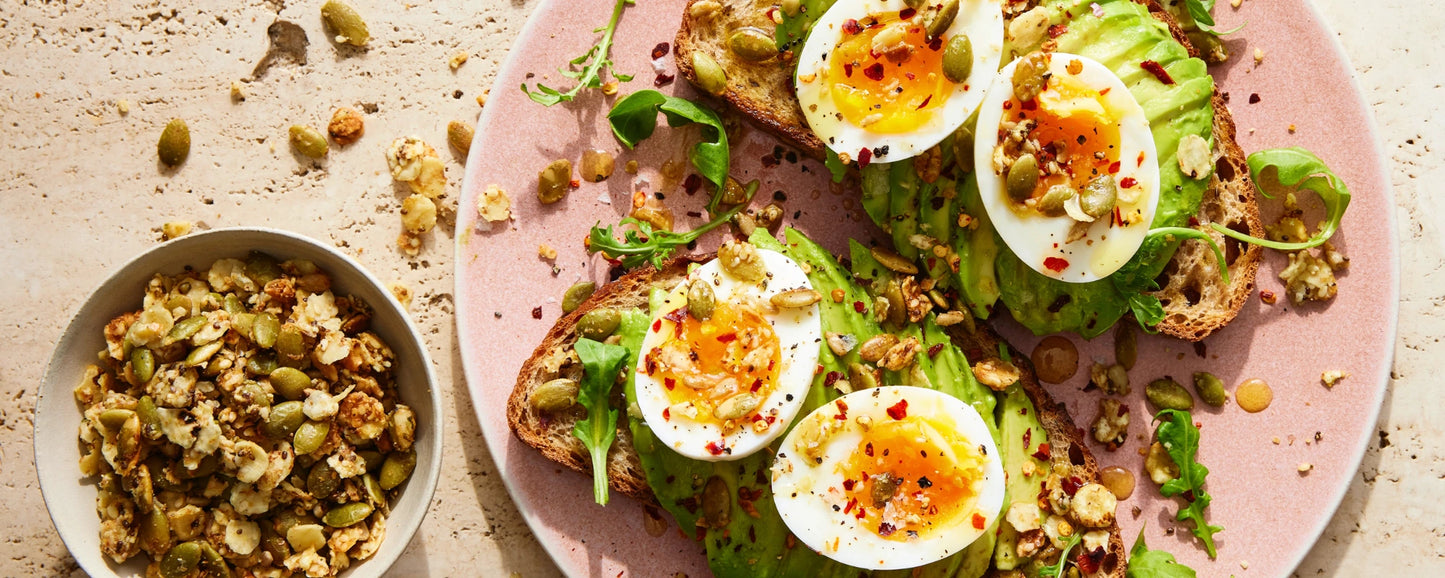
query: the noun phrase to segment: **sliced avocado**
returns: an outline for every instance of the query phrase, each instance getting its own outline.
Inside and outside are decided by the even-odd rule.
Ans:
[[[933,187],[921,181],[914,168],[911,161],[889,163],[890,194],[889,203],[890,214],[888,228],[892,236],[895,249],[899,254],[910,260],[917,260],[919,253],[918,249],[911,242],[911,237],[919,232],[919,198],[923,189]]]
[[[866,212],[874,224],[885,231],[890,231],[889,223],[890,211],[889,199],[890,195],[890,165],[881,163],[874,163],[860,170],[861,180],[861,202]]]
[[[972,223],[969,228],[956,231],[952,244],[953,250],[959,261],[957,277],[962,299],[974,316],[983,319],[989,318],[993,306],[1000,297],[999,284],[994,265],[999,255],[1000,242],[983,205],[976,179],[971,175],[964,180],[959,193],[961,212],[970,216]]]
[[[1047,435],[1037,414],[1036,408],[1021,386],[1016,383],[1000,394],[1003,398],[997,409],[998,424],[1002,441],[999,446],[1007,481],[1004,513],[1016,501],[1031,501],[1036,499],[1042,481],[1047,478],[1050,466],[1048,461],[1034,458],[1032,454],[1039,451],[1040,446],[1048,442]],[[1017,541],[1017,534],[999,536],[1000,547],[995,549],[994,563],[1000,569],[1013,569],[1018,563],[1007,543]],[[1033,475],[1025,475],[1026,464],[1032,464]],[[1001,521],[1005,533],[1012,531],[1007,521]]]

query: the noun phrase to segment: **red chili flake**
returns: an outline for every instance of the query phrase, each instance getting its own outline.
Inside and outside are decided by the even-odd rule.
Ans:
[[[667,390],[674,390],[676,383],[676,379],[668,377],[664,379],[664,384]]]
[[[652,49],[651,54],[652,59],[658,59],[667,55],[670,50],[670,43],[666,42],[660,42]]]
[[[719,336],[715,339],[720,342],[726,343],[734,341],[737,337],[736,333],[728,333]]]
[[[1277,302],[1277,298],[1276,294],[1272,291],[1266,290],[1261,290],[1260,295],[1261,301],[1266,304],[1271,305],[1275,304]]]
[[[859,168],[866,168],[870,163],[872,159],[872,151],[867,148],[862,148],[859,153],[857,159]]]
[[[1050,447],[1048,443],[1040,443],[1036,452],[1032,454],[1032,457],[1041,460],[1047,460],[1050,454]]]
[[[1069,262],[1064,259],[1056,257],[1047,257],[1044,262],[1044,266],[1051,271],[1056,272],[1054,273],[1060,272],[1069,267]]]
[[[1086,574],[1092,574],[1098,572],[1101,564],[1106,554],[1103,548],[1099,547],[1091,551],[1082,552],[1077,559],[1077,563],[1080,570]]]
[[[695,174],[689,174],[685,179],[683,184],[686,194],[691,195],[695,194],[700,188],[702,184],[702,180],[700,176],[694,173]]]
[[[688,314],[687,307],[682,307],[673,310],[664,315],[662,318],[673,323],[682,323]]]
[[[823,372],[824,368],[823,364],[817,364],[815,368],[814,374],[817,375]],[[770,360],[769,368],[767,369],[772,370],[772,363]]]
[[[1071,476],[1071,477],[1061,480],[1061,487],[1067,495],[1072,497],[1077,492],[1079,488],[1083,486],[1083,482],[1079,478]]]
[[[846,19],[842,25],[842,29],[845,34],[851,35],[860,33],[863,29],[856,19]]]
[[[920,110],[927,106],[930,102],[933,94],[929,94],[915,109]]]
[[[1112,221],[1112,225],[1118,226],[1122,226],[1123,220],[1121,210],[1117,205],[1113,210]]]
[[[874,448],[872,443],[868,442],[865,446],[864,451],[865,455],[870,457],[874,457]]]
[[[887,537],[894,533],[897,529],[891,524],[886,522],[882,522],[879,526],[878,531],[879,536],[883,537]]]
[[[705,446],[708,452],[713,455],[721,455],[725,450],[724,446],[715,441],[710,442]]]
[[[657,319],[659,320],[655,320],[652,326],[652,332],[656,332],[660,331],[662,319]]]
[[[899,16],[900,20],[907,20],[911,18],[916,15],[916,9],[910,7],[904,9],[900,11]]]
[[[1146,158],[1145,153],[1141,151],[1138,156],[1136,160],[1136,165],[1142,167],[1143,164]]]
[[[542,319],[542,307],[538,306],[531,310],[531,315],[533,319]]]
[[[754,414],[750,420],[751,422],[755,423],[763,420],[763,416],[760,414]]]
[[[1026,430],[1022,437],[1023,446],[1026,448],[1030,445],[1031,439],[1032,431],[1031,427],[1026,429]],[[1019,415],[1027,415],[1027,408],[1022,408]]]
[[[882,81],[884,74],[884,68],[882,62],[876,62],[866,67],[863,71],[864,75],[871,80],[878,81]]]
[[[1100,90],[1100,94],[1101,96],[1106,95],[1112,90],[1112,87],[1106,87]]]
[[[1121,163],[1116,161],[1109,166],[1108,172],[1111,174],[1117,174],[1121,167]]]
[[[843,421],[847,419],[847,404],[840,399],[835,402],[836,406],[838,407],[839,413],[834,416],[837,420]]]
[[[770,425],[774,423],[776,421],[776,417],[771,415],[765,417],[765,419],[766,423]]]
[[[575,189],[580,188],[581,181],[578,179],[573,179],[569,182],[570,188]]]
[[[1009,100],[1004,102],[1003,106],[1004,110],[1011,110],[1013,106],[1013,100]]]
[[[1024,111],[1033,111],[1037,110],[1038,105],[1036,100],[1030,100],[1028,101],[1024,101],[1020,103],[1020,109]]]
[[[987,520],[982,515],[978,513],[974,513],[972,516],[972,524],[975,529],[982,530],[986,528],[986,524]]]
[[[1196,216],[1191,216],[1189,220],[1189,227],[1197,227],[1200,223]]]
[[[826,387],[830,387],[834,385],[841,377],[840,372],[834,371],[829,371],[825,377],[824,384]]]
[[[1053,25],[1048,28],[1048,35],[1052,38],[1057,38],[1068,32],[1068,26],[1061,24]]]
[[[857,502],[856,498],[851,498],[845,506],[843,513],[848,514],[857,506]]]
[[[943,349],[944,345],[943,343],[938,343],[928,348],[927,353],[930,358],[934,358]]]
[[[665,407],[663,410],[662,415],[665,421],[670,421],[670,408]]]
[[[847,479],[843,481],[843,486],[846,491],[851,491],[855,488],[856,481],[851,479]]]
[[[764,382],[760,379],[755,379],[754,383],[750,387],[750,392],[757,392],[761,387]]]
[[[848,63],[844,63],[843,68],[844,66],[845,77],[851,78],[853,71],[853,67],[854,67],[853,63],[849,62]]]
[[[1137,186],[1138,182],[1135,178],[1131,177],[1126,177],[1119,182],[1120,186],[1126,189],[1133,188]]]
[[[887,414],[892,418],[896,420],[903,420],[907,415],[907,408],[908,404],[906,399],[902,399],[897,403],[887,409]]]
[[[658,73],[654,81],[654,86],[658,88],[672,83],[675,79],[675,75],[670,75],[663,73]]]
[[[930,49],[936,52],[942,49],[943,41],[941,37],[937,37],[930,41],[928,45]],[[967,90],[967,87],[964,88]]]
[[[853,305],[855,312],[862,313],[866,312],[866,305],[861,301],[855,301]]]
[[[1157,61],[1147,60],[1140,64],[1141,68],[1155,76],[1160,82],[1166,85],[1173,85],[1174,81],[1168,72]]]

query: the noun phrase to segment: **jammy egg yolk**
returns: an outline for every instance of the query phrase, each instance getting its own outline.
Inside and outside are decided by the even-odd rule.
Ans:
[[[1030,137],[1043,145],[1038,159],[1041,164],[1052,161],[1057,163],[1063,171],[1040,179],[1033,196],[1037,198],[1043,195],[1054,185],[1067,184],[1078,190],[1098,175],[1118,173],[1119,169],[1119,119],[1108,106],[1103,93],[1066,75],[1056,75],[1049,80],[1048,88],[1033,101],[1022,103],[1013,100],[1009,106],[1016,111],[1013,117],[1018,121],[1033,119],[1038,123]]]
[[[846,502],[844,513],[858,519],[861,526],[886,539],[904,541],[969,523],[982,531],[987,520],[974,510],[977,500],[976,481],[982,479],[982,458],[975,447],[953,432],[952,428],[920,418],[907,418],[874,426],[867,432],[851,457],[841,464]]]
[[[657,323],[672,323],[674,336],[649,353],[646,367],[649,373],[664,384],[670,404],[691,402],[698,411],[697,420],[712,416],[718,421],[743,418],[716,415],[720,402],[744,393],[752,394],[756,400],[766,399],[773,389],[780,370],[781,349],[779,339],[772,326],[757,307],[719,301],[708,320],[700,320],[680,309],[659,319]]]
[[[826,80],[837,109],[849,123],[875,133],[898,134],[913,132],[930,121],[937,110],[945,104],[952,93],[954,84],[942,75],[942,59],[946,38],[928,42],[919,16],[912,16],[907,20],[900,20],[897,14],[873,16],[861,23],[850,19],[842,31],[843,38],[828,57],[829,71]]]

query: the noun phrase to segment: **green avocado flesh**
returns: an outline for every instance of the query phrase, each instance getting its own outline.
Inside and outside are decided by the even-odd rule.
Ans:
[[[911,238],[922,233],[951,248],[959,260],[952,264],[925,255],[919,260],[944,288],[957,290],[962,304],[980,318],[988,318],[999,299],[1015,319],[1038,335],[1071,330],[1089,339],[1105,332],[1129,311],[1129,295],[1117,288],[1111,278],[1084,284],[1065,283],[1043,276],[1024,263],[1002,242],[987,219],[973,174],[949,174],[932,184],[921,182],[909,161],[890,164],[873,164],[860,170],[863,206],[873,222],[891,234],[897,252],[911,259],[920,255]],[[1185,226],[1198,209],[1209,178],[1191,179],[1182,174],[1175,157],[1180,141],[1189,134],[1199,135],[1213,146],[1213,82],[1202,60],[1189,57],[1187,50],[1173,38],[1167,26],[1151,15],[1146,6],[1127,0],[1046,0],[1040,4],[1052,12],[1052,23],[1063,26],[1065,31],[1054,40],[1058,52],[1079,54],[1102,63],[1119,77],[1142,107],[1150,124],[1159,159],[1161,183],[1159,204],[1151,228]],[[1178,247],[1175,243],[1136,254],[1136,260],[1147,256],[1151,262],[1126,264],[1148,280],[1158,276]],[[779,30],[791,35],[805,34],[811,23],[831,1],[804,2],[809,9],[785,18]],[[1142,62],[1155,61],[1167,72],[1171,85],[1141,67]],[[967,228],[958,228],[958,212],[968,214],[974,222]],[[952,157],[951,140],[939,147]],[[1034,47],[1008,47],[1007,52],[1027,51]],[[947,197],[941,206],[935,199]]]
[[[686,458],[660,443],[640,416],[629,416],[628,425],[650,486],[662,507],[672,514],[680,528],[703,543],[713,573],[722,577],[840,576],[977,578],[993,565],[996,538],[991,531],[959,553],[919,569],[869,572],[839,564],[792,538],[774,506],[770,485],[771,458],[782,444],[782,437],[769,449],[735,461],[703,462]],[[975,381],[967,358],[930,316],[920,324],[888,329],[900,335],[919,338],[933,355],[920,354],[912,371],[885,372],[884,383],[928,387],[954,396],[975,407],[989,427],[1011,479],[1026,480],[1018,471],[1045,437],[1028,397],[990,390]],[[853,334],[860,343],[885,330],[871,314],[875,288],[885,287],[893,274],[870,256],[868,249],[854,241],[850,251],[851,271],[843,268],[833,255],[794,229],[787,229],[782,243],[761,229],[749,239],[757,247],[781,252],[805,267],[812,286],[826,297],[819,305],[822,331]],[[823,369],[814,380],[799,417],[838,397],[839,392],[827,383],[830,373],[846,377],[850,363],[859,363],[857,348],[841,358],[821,345],[819,363]],[[631,350],[625,395],[635,399],[634,368],[650,318],[647,312],[635,310],[625,313],[619,331],[622,345]],[[711,483],[715,500],[725,487],[727,507],[715,509],[726,514],[708,517],[703,495]],[[655,288],[651,301],[655,309],[666,293]],[[1031,501],[1035,492],[1019,490],[1017,494]],[[843,291],[841,303],[832,299],[834,289]],[[1024,448],[1024,431],[1029,431],[1032,445]],[[1042,462],[1035,461],[1037,471],[1046,471]],[[864,312],[858,312],[856,304],[863,304]]]

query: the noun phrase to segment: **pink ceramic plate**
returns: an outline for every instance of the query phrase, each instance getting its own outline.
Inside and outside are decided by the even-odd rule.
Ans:
[[[1247,20],[1248,27],[1228,41],[1235,58],[1213,72],[1229,95],[1245,151],[1296,144],[1311,148],[1351,185],[1355,198],[1335,243],[1354,259],[1332,303],[1299,307],[1251,299],[1235,322],[1199,346],[1156,336],[1140,340],[1141,363],[1132,371],[1130,443],[1116,453],[1093,445],[1100,462],[1142,472],[1140,449],[1149,432],[1142,384],[1168,374],[1186,383],[1194,370],[1211,370],[1231,386],[1256,376],[1274,385],[1275,401],[1264,413],[1247,414],[1235,406],[1195,411],[1204,435],[1199,460],[1211,469],[1209,521],[1227,528],[1218,536],[1219,558],[1211,562],[1185,527],[1171,521],[1178,504],[1162,497],[1141,474],[1138,489],[1118,510],[1127,544],[1147,524],[1149,545],[1170,551],[1205,576],[1236,574],[1247,560],[1249,575],[1279,576],[1289,573],[1310,549],[1337,507],[1360,461],[1381,405],[1396,330],[1397,266],[1391,195],[1371,116],[1337,43],[1306,0],[1247,3],[1236,12],[1220,2],[1218,18],[1225,29]],[[689,196],[658,172],[667,160],[686,164],[684,149],[696,131],[661,128],[635,151],[626,151],[610,134],[605,117],[613,98],[591,89],[576,101],[548,109],[532,102],[516,88],[523,82],[571,87],[555,68],[591,46],[613,3],[552,1],[539,6],[499,75],[478,129],[462,194],[456,270],[459,335],[471,397],[494,457],[526,521],[563,570],[570,575],[707,575],[702,548],[673,527],[658,538],[644,532],[644,508],[620,495],[606,508],[594,505],[587,477],[560,468],[516,440],[508,430],[503,410],[520,365],[559,316],[559,295],[578,279],[606,281],[607,263],[586,254],[581,242],[593,223],[615,223],[627,210],[633,192],[662,193],[683,227],[698,224],[703,195]],[[802,160],[763,168],[778,142],[754,130],[734,143],[734,172],[741,180],[762,179],[758,204],[783,196],[790,223],[838,251],[849,236],[868,237],[878,233],[863,216],[854,191],[830,187],[821,164]],[[656,44],[673,40],[685,2],[654,0],[627,8],[612,52],[618,71],[637,75],[621,88],[623,94],[653,86],[650,52]],[[557,157],[578,160],[589,147],[617,154],[617,173],[601,184],[584,183],[562,203],[543,207],[534,196],[538,172]],[[1083,426],[1095,416],[1098,393],[1081,393],[1090,357],[1113,358],[1109,336],[1086,343],[1074,336],[1085,362],[1074,380],[1051,388]],[[511,194],[515,221],[488,229],[473,209],[481,192],[494,183]],[[1270,252],[1258,276],[1260,288],[1282,294],[1277,275],[1287,260]],[[998,327],[1021,350],[1030,351],[1038,339],[1006,319]],[[1331,368],[1352,374],[1332,390],[1320,384],[1320,373]],[[696,93],[679,80],[661,90],[693,99]],[[556,263],[539,257],[540,244],[557,249]],[[1278,217],[1278,203],[1266,201],[1265,220]],[[632,159],[643,168],[635,177],[622,169]],[[699,251],[717,246],[718,234],[706,237]],[[1267,56],[1258,67],[1250,56],[1257,48]],[[666,74],[677,72],[669,54]]]

